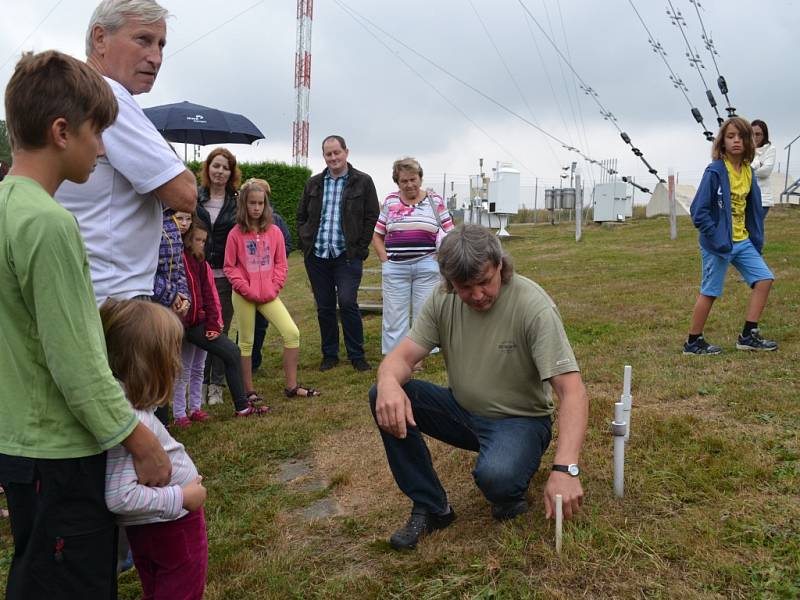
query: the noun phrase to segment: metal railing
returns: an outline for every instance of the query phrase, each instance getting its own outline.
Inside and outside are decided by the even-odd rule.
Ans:
[[[780,196],[780,202],[783,203],[784,196],[795,195],[800,195],[797,191],[800,186],[800,179],[796,180],[790,186],[789,181],[790,160],[791,154],[791,146],[800,139],[800,135],[798,135],[784,148],[787,152],[785,182],[783,191]],[[788,197],[786,201],[788,202]]]

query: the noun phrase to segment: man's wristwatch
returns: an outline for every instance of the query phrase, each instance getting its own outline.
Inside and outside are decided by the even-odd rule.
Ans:
[[[555,464],[551,467],[553,471],[562,472],[566,473],[573,477],[578,477],[580,474],[580,469],[577,464],[573,464],[565,465]]]

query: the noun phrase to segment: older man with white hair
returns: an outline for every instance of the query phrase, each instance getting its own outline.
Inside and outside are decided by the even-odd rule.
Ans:
[[[95,171],[86,184],[65,183],[57,191],[56,200],[76,216],[86,246],[98,305],[110,297],[121,299],[152,296],[162,225],[162,207],[167,206],[179,211],[192,212],[196,204],[196,180],[145,115],[134,99],[135,95],[150,92],[161,67],[166,39],[166,18],[169,12],[153,0],[105,0],[97,6],[90,20],[86,35],[87,63],[104,76],[116,96],[119,106],[118,120],[102,134],[106,155],[98,159]]]

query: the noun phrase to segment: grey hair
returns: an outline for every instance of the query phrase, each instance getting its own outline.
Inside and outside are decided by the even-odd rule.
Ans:
[[[509,256],[503,252],[499,239],[489,229],[477,224],[463,224],[450,231],[444,238],[438,251],[437,258],[441,274],[444,279],[445,288],[449,292],[453,292],[453,283],[460,284],[467,284],[479,278],[488,264],[496,267],[502,264],[501,283],[509,283],[514,271],[513,264]]]
[[[96,8],[90,20],[86,35],[86,53],[87,57],[91,55],[93,48],[92,33],[96,25],[100,26],[105,30],[112,33],[123,27],[127,18],[134,18],[146,24],[150,24],[165,19],[169,16],[169,12],[154,0],[103,0]]]
[[[423,176],[423,169],[417,160],[412,157],[406,157],[395,161],[394,161],[392,169],[392,178],[395,183],[399,183],[399,172],[403,170],[417,173],[422,180]]]

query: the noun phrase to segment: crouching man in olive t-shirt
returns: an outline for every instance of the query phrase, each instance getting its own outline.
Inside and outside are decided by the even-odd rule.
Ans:
[[[499,520],[511,519],[527,511],[527,488],[551,439],[553,388],[560,400],[558,443],[553,468],[544,490],[545,518],[555,513],[555,495],[562,495],[564,515],[569,520],[579,509],[583,496],[578,464],[588,418],[588,401],[579,370],[555,304],[538,284],[513,272],[513,266],[492,232],[478,225],[462,225],[446,236],[437,255],[445,286],[430,296],[406,338],[383,360],[378,372],[378,383],[370,391],[371,408],[381,434],[391,470],[400,489],[414,502],[409,521],[389,538],[394,549],[413,549],[421,536],[449,525],[456,517],[434,469],[422,433],[461,448],[479,452],[472,474],[476,483],[492,506],[492,516]],[[450,387],[410,379],[413,366],[437,346],[443,350]]]

